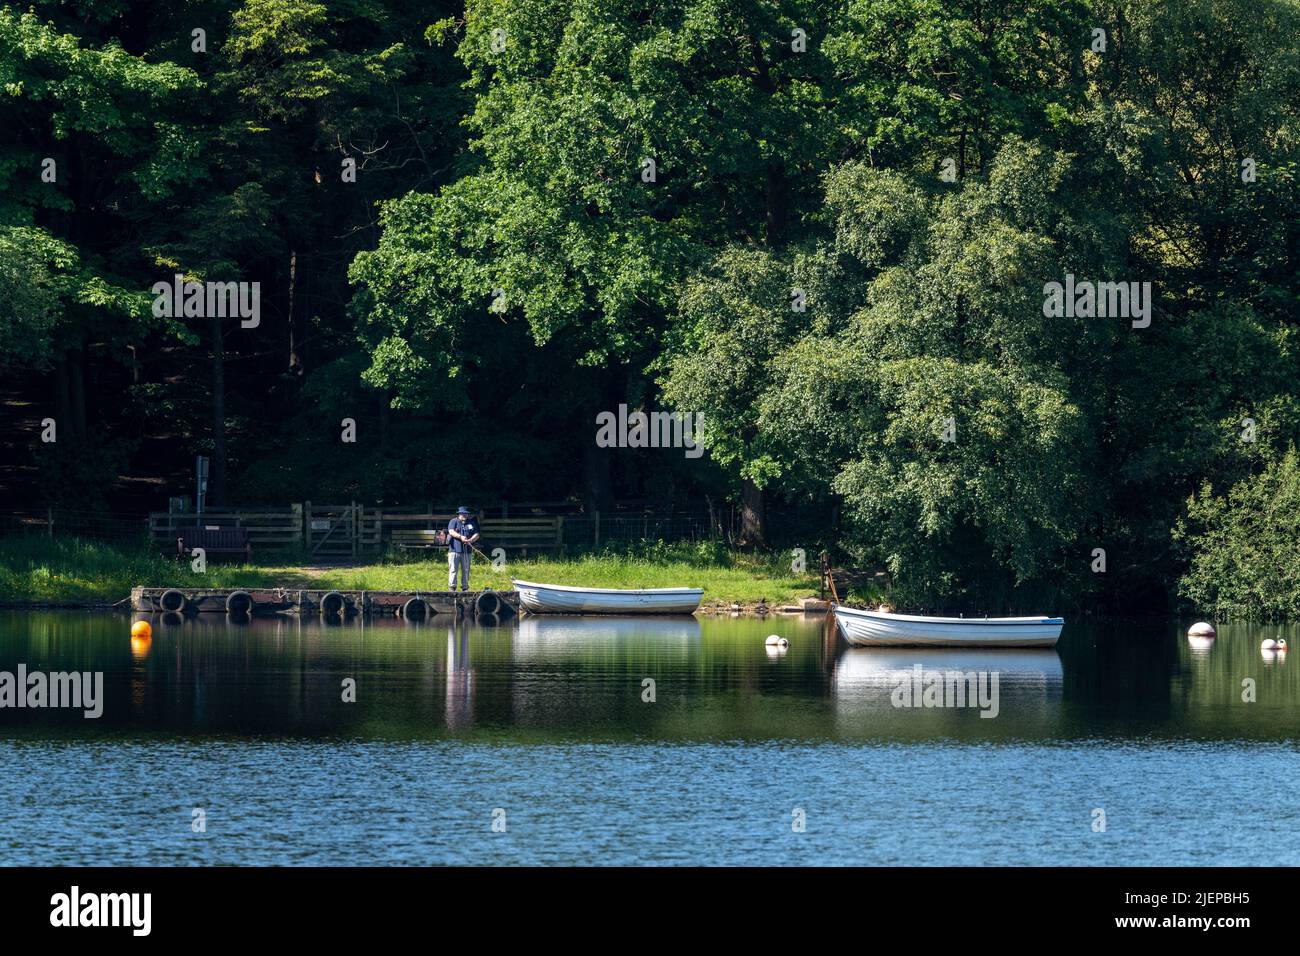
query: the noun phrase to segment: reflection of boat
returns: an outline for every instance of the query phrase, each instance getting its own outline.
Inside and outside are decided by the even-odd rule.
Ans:
[[[657,646],[684,646],[699,639],[701,632],[700,622],[693,617],[668,618],[658,617],[626,617],[591,619],[572,617],[543,617],[529,616],[519,620],[513,639],[516,655],[545,657],[554,652],[572,651],[585,646],[604,646],[634,640],[641,640]]]
[[[859,610],[836,605],[833,612],[841,632],[849,643],[862,646],[1008,647],[1051,647],[1056,644],[1064,622],[1062,618],[1042,617],[976,618],[943,618]]]
[[[695,588],[623,589],[585,588],[544,584],[515,580],[513,584],[518,592],[522,607],[534,613],[593,614],[692,614],[699,605],[704,590]]]
[[[1024,683],[1029,684],[1058,683],[1064,678],[1060,656],[1051,649],[923,649],[903,650],[853,648],[844,650],[836,662],[833,679],[836,688],[894,687],[900,674],[913,671],[918,664],[925,672],[971,672],[998,673],[1002,684]]]
[[[964,709],[980,706],[982,694],[986,714],[1013,713],[1021,717],[1042,713],[1042,707],[1059,703],[1063,693],[1063,670],[1059,655],[1052,649],[922,649],[906,650],[847,648],[837,658],[831,680],[837,713],[845,717],[872,715],[878,720],[889,714],[909,714],[917,710],[951,709],[958,694],[965,697]],[[928,700],[926,688],[934,686],[937,697]]]
[[[693,617],[609,617],[595,618],[539,616],[526,616],[520,619],[512,635],[514,658],[518,661],[549,661],[587,657],[593,654],[606,659],[611,655],[642,654],[687,656],[690,647],[698,643],[701,633],[701,623]]]

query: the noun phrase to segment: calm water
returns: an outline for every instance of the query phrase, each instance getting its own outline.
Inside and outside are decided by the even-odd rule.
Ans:
[[[1069,624],[1056,651],[889,651],[848,649],[816,619],[527,619],[496,627],[380,624],[327,627],[286,618],[237,624],[215,615],[172,625],[155,620],[152,641],[132,641],[129,616],[73,612],[0,612],[0,671],[103,671],[105,712],[97,721],[63,710],[0,709],[0,864],[329,864],[548,863],[857,864],[1300,864],[1300,753],[1300,629],[1224,627],[1211,648],[1193,649],[1174,623],[1103,628]],[[978,708],[894,707],[900,672],[996,672],[998,716],[983,719]],[[1282,635],[1296,648],[1291,659],[1260,654],[1260,640]],[[791,642],[784,654],[762,646],[772,632]],[[195,807],[206,814],[206,833],[191,830]],[[356,702],[342,701],[346,678],[356,680]],[[1255,702],[1242,702],[1245,678],[1254,680]],[[1098,809],[1105,813],[1105,832],[1093,832]]]

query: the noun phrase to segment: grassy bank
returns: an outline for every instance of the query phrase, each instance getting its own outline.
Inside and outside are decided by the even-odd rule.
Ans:
[[[188,563],[177,563],[146,551],[69,538],[14,537],[0,540],[0,603],[116,602],[129,595],[132,586],[249,587],[297,587],[404,591],[445,589],[447,577],[444,551],[422,560],[388,560],[347,568],[316,567],[286,559],[248,565],[210,562],[204,574],[192,572]],[[785,555],[734,554],[710,545],[649,543],[622,553],[606,553],[564,559],[542,558],[511,562],[499,573],[481,559],[475,559],[473,586],[509,589],[511,577],[548,583],[620,588],[684,586],[704,587],[704,602],[785,604],[818,592],[817,574],[794,574]]]

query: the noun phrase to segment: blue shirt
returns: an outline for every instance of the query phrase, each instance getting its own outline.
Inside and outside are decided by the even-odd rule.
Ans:
[[[479,533],[477,523],[472,517],[463,519],[456,517],[449,522],[448,531],[455,531],[470,538]],[[459,553],[470,551],[470,546],[465,542],[449,536],[449,548],[452,552]]]

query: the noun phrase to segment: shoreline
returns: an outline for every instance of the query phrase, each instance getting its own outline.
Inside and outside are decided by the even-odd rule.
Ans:
[[[299,556],[267,555],[249,564],[210,563],[201,570],[149,552],[77,539],[0,538],[0,608],[105,610],[125,599],[139,586],[208,589],[404,592],[441,591],[447,579],[446,562],[438,559],[395,560],[390,557],[338,566],[313,566]],[[498,567],[475,563],[473,588],[513,591],[513,579],[540,581],[562,586],[622,589],[694,587],[703,588],[702,612],[755,612],[799,605],[819,593],[818,573],[792,569],[783,554],[737,552],[700,554],[698,546],[642,555],[617,553],[529,558]],[[868,587],[861,593],[842,595],[848,601],[877,602],[886,598],[885,590]]]
[[[717,599],[701,605],[692,615],[715,617],[728,615],[754,617],[785,616],[803,616],[808,617],[823,616],[829,611],[829,605],[807,608],[789,604],[773,605],[750,601],[731,601],[724,599]],[[0,611],[65,610],[108,611],[116,610],[128,615],[147,613],[134,610],[130,605],[130,595],[114,603],[99,599],[43,601],[0,601]]]

